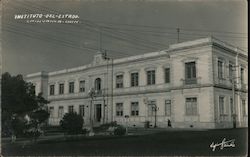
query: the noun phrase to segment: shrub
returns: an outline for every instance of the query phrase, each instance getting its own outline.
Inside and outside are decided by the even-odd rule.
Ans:
[[[124,127],[119,125],[119,126],[115,128],[114,133],[114,135],[121,136],[126,134],[126,128],[124,128]]]
[[[118,126],[115,120],[114,122],[112,122],[100,125],[99,127],[95,127],[93,128],[95,132],[99,132],[106,131],[111,127],[117,127]]]
[[[76,114],[78,113],[69,113],[65,114],[63,118],[60,122],[60,126],[61,126],[63,131],[68,134],[72,135],[74,134],[78,134],[82,133],[83,121],[83,120],[82,116],[78,115]]]
[[[43,131],[41,130],[36,129],[32,128],[32,129],[27,130],[25,133],[26,138],[30,138],[32,140],[36,141],[41,134],[43,134]]]

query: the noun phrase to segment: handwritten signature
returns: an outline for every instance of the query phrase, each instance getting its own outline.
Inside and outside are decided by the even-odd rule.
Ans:
[[[235,139],[229,140],[226,141],[226,138],[224,138],[221,143],[216,143],[212,142],[210,146],[210,149],[211,147],[213,152],[214,150],[215,152],[216,148],[220,146],[220,148],[221,150],[225,148],[226,147],[235,147]]]

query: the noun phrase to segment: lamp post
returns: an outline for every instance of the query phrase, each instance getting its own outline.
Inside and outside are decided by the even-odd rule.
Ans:
[[[156,122],[157,120],[157,112],[158,108],[156,104],[152,104],[152,108],[155,113],[155,117],[154,126],[155,129],[157,126]]]
[[[105,90],[104,88],[102,93],[103,103],[103,124],[105,124],[105,120],[106,112],[105,114],[106,108],[106,106],[105,102],[106,104],[105,97]]]
[[[124,116],[126,120],[126,136],[128,133],[128,121],[129,115],[126,115]]]
[[[147,105],[153,106],[151,108],[152,112],[153,110],[155,114],[154,121],[154,128],[158,127],[157,126],[156,122],[157,124],[157,112],[158,108],[155,101],[149,101],[148,98],[144,98],[144,103]]]
[[[88,93],[88,94],[90,97],[91,98],[90,103],[90,135],[94,134],[93,133],[93,127],[92,112],[92,107],[93,101],[95,94],[94,90],[92,89],[94,88],[91,88]]]

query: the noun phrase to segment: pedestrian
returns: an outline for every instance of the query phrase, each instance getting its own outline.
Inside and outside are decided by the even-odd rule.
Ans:
[[[168,118],[168,127],[172,127],[171,122]]]

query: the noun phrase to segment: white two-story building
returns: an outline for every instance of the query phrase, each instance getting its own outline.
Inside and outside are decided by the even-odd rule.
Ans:
[[[247,126],[248,93],[247,84],[248,64],[247,53],[235,47],[213,38],[204,38],[196,40],[170,45],[168,49],[157,52],[147,53],[140,55],[117,59],[108,58],[105,53],[98,52],[94,57],[93,62],[90,64],[74,68],[51,72],[41,72],[27,75],[27,81],[31,82],[35,85],[36,93],[42,92],[44,97],[50,101],[48,108],[50,112],[49,125],[58,125],[64,114],[68,112],[76,112],[84,118],[84,125],[88,126],[91,124],[95,126],[113,121],[115,121],[119,124],[126,125],[133,127],[142,127],[148,120],[153,127],[156,121],[157,127],[168,127],[168,120],[171,121],[172,127],[177,128],[211,128],[234,127],[243,127]]]

